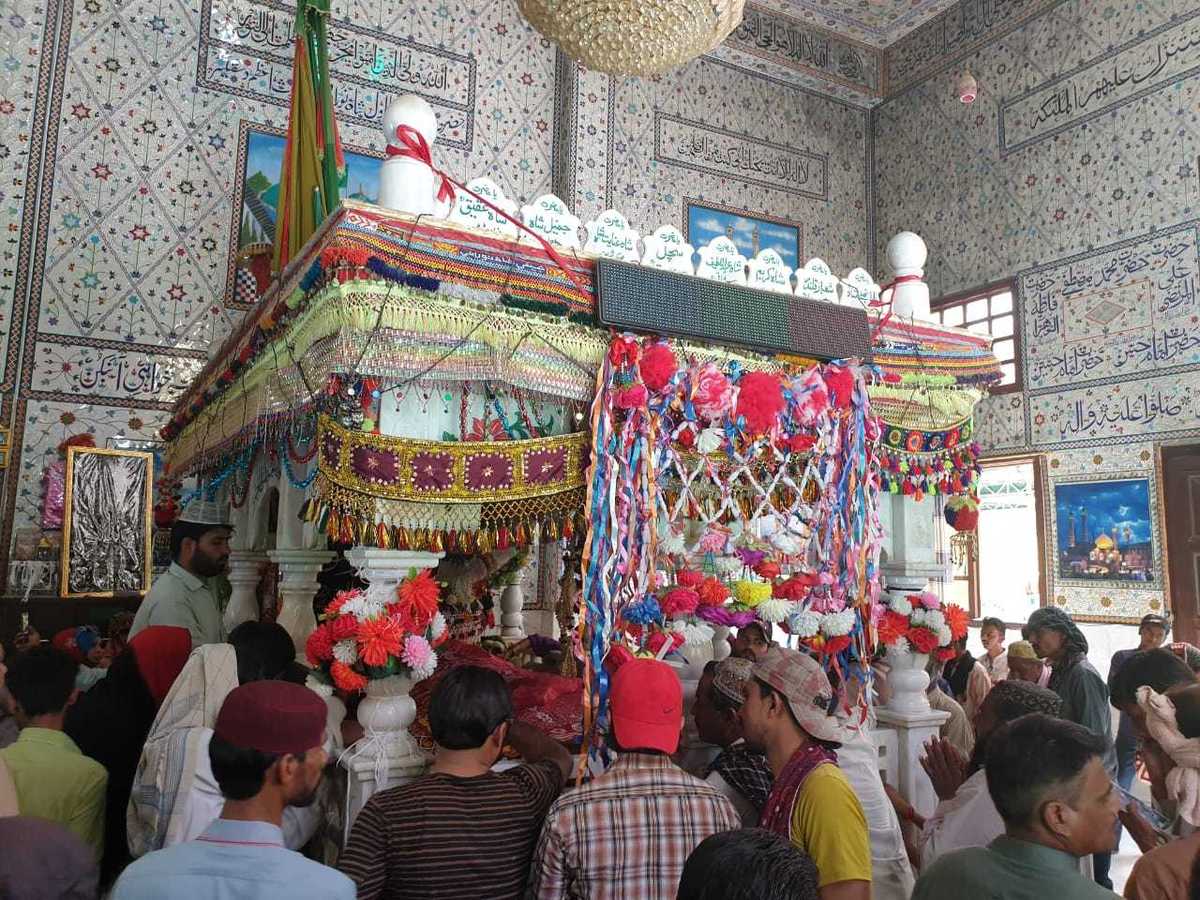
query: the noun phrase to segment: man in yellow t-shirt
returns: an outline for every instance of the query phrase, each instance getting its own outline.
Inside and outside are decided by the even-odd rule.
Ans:
[[[745,688],[745,700],[739,712],[749,747],[765,752],[776,779],[759,825],[789,838],[794,845],[811,856],[819,871],[820,900],[871,900],[872,871],[868,827],[862,806],[837,764],[835,751],[847,735],[834,714],[834,693],[821,666],[805,654],[777,648],[754,666]]]

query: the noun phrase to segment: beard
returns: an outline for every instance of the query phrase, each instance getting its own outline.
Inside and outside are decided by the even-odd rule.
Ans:
[[[192,564],[197,573],[203,577],[214,577],[225,573],[227,566],[227,558],[211,556],[197,549],[193,557]]]

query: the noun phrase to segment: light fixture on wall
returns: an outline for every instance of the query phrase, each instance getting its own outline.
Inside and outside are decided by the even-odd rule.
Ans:
[[[617,75],[653,75],[676,68],[716,47],[740,24],[745,0],[607,0],[518,0],[518,6],[525,17],[541,34],[560,45],[567,56],[591,70]]]
[[[964,67],[964,69],[957,79],[955,90],[957,98],[964,104],[970,104],[974,102],[978,94],[978,85],[976,80],[971,73],[968,67]]]

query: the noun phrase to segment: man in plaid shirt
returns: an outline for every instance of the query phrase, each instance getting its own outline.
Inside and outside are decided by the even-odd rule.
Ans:
[[[637,659],[624,663],[613,678],[610,706],[614,741],[620,756],[607,772],[555,801],[548,814],[533,861],[529,895],[536,900],[674,900],[684,864],[693,849],[709,835],[739,828],[742,824],[732,804],[716,789],[678,768],[669,757],[677,750],[683,719],[681,683],[668,665],[656,660]]]

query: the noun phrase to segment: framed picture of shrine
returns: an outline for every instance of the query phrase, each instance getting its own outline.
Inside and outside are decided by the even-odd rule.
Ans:
[[[761,250],[770,248],[778,252],[785,265],[794,270],[804,266],[801,227],[784,219],[685,197],[683,231],[688,242],[697,250],[719,236],[729,237],[747,259],[753,259]]]
[[[1133,588],[1157,586],[1162,579],[1155,532],[1155,493],[1149,478],[1110,478],[1054,482],[1056,578],[1059,582],[1083,585]]]
[[[65,597],[108,597],[149,591],[152,568],[152,499],[154,454],[149,452],[78,447],[69,447],[67,452],[60,576],[60,594]]]

